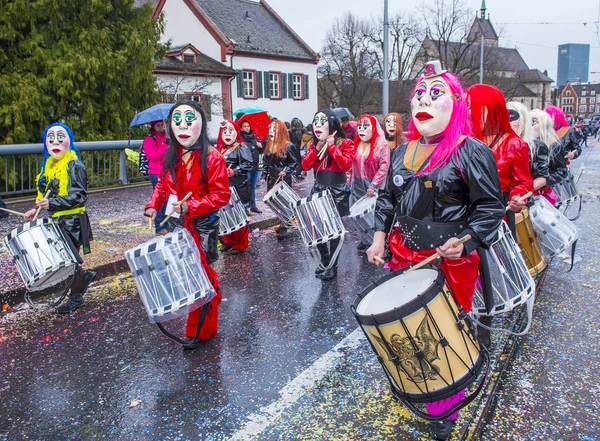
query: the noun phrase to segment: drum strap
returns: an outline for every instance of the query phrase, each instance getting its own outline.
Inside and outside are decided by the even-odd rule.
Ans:
[[[203,305],[201,311],[196,330],[195,336],[197,337],[203,324],[206,317],[208,311],[211,306],[210,301]],[[157,322],[156,324],[159,329],[164,335],[173,340],[181,344],[185,346],[186,342],[167,331],[162,325],[162,324]]]

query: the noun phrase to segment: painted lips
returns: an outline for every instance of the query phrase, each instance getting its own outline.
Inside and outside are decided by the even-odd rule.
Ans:
[[[184,140],[188,139],[189,137],[190,139],[190,136],[185,134],[181,134],[179,135],[178,136],[178,137]]]
[[[316,130],[314,131],[315,135],[321,135],[319,134],[324,133],[320,130]]]
[[[54,148],[56,149],[52,149],[52,152],[56,154],[60,153],[62,150],[58,148]]]
[[[395,129],[388,129],[388,132],[391,134],[395,133]]]
[[[418,112],[415,116],[416,119],[422,122],[425,121],[432,119],[433,119],[433,116],[425,112]]]

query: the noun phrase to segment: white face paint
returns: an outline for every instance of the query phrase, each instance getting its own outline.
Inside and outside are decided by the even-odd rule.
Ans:
[[[192,107],[188,105],[181,105],[176,107],[172,114],[171,123],[171,129],[173,134],[179,143],[184,149],[188,149],[194,145],[199,139],[202,129],[202,122],[201,115]]]
[[[447,127],[451,118],[453,109],[453,103],[452,94],[449,87],[442,77],[439,76],[431,78],[423,79],[417,86],[411,101],[411,110],[414,123],[417,129],[423,136],[427,138],[435,136],[443,132]]]
[[[357,126],[357,131],[361,141],[367,143],[371,141],[373,132],[373,126],[368,118],[362,118],[359,122]]]
[[[318,140],[323,141],[329,136],[329,125],[327,117],[324,113],[320,112],[315,115],[313,122],[313,131],[315,135]]]
[[[509,120],[511,127],[516,134],[520,137],[523,135],[523,122],[520,113],[516,110],[512,108],[508,108]]]
[[[275,123],[271,123],[269,127],[268,136],[269,134],[269,139],[273,141],[275,139],[276,133],[276,125]]]
[[[396,125],[395,120],[393,117],[389,116],[385,121],[385,130],[387,134],[393,136],[396,132]]]
[[[534,138],[538,139],[540,136],[540,124],[537,118],[538,117],[532,117],[531,120],[532,127],[532,131]]]
[[[229,146],[233,144],[236,140],[237,138],[237,131],[236,129],[229,121],[223,129],[221,137],[225,145]]]
[[[45,142],[47,150],[52,158],[56,160],[60,159],[69,149],[70,145],[70,138],[66,130],[59,126],[54,126],[49,129],[47,133]]]

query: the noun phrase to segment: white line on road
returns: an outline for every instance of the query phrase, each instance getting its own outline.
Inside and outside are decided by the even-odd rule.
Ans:
[[[322,356],[293,380],[280,390],[280,398],[269,405],[250,415],[247,422],[243,428],[233,434],[229,441],[247,441],[256,437],[281,416],[283,412],[316,386],[324,376],[338,365],[346,354],[348,349],[356,349],[365,338],[361,328],[357,328],[328,352]]]

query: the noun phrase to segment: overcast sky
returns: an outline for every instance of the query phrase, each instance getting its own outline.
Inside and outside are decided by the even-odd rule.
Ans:
[[[543,71],[547,69],[550,77],[556,80],[558,45],[566,43],[581,43],[590,44],[590,72],[589,81],[600,82],[600,38],[596,35],[600,0],[486,0],[487,9],[498,32],[503,26],[504,32],[500,40],[500,45],[506,47],[517,47],[528,66]],[[277,12],[305,41],[313,50],[320,52],[326,31],[336,19],[341,17],[349,10],[358,15],[375,16],[383,13],[383,0],[266,0]],[[416,11],[417,5],[424,3],[434,4],[434,0],[389,0],[390,15],[398,11],[409,12]],[[479,10],[482,0],[466,0],[467,5],[474,10]],[[539,22],[552,23],[541,25],[530,24]]]

